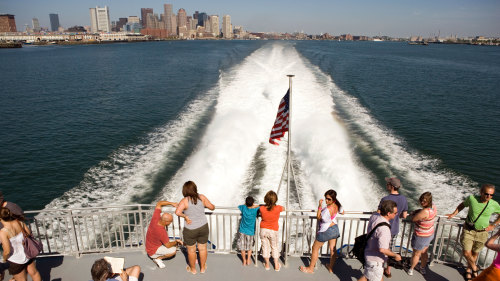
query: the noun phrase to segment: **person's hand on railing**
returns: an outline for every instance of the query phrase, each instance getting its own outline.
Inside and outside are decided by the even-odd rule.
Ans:
[[[454,213],[450,214],[446,214],[445,216],[449,219],[453,218],[456,214]]]

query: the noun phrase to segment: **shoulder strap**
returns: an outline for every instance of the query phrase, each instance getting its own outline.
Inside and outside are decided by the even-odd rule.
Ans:
[[[25,238],[29,236],[24,227],[25,225],[26,224],[22,223],[18,220],[16,220],[18,223],[20,227],[24,237],[25,237]]]
[[[473,222],[475,224],[476,222],[480,217],[487,207],[490,201],[489,200],[481,212],[476,218]]]
[[[380,226],[384,226],[384,225],[390,228],[390,224],[386,222],[382,222],[378,224],[370,231],[370,232],[367,237],[367,240],[371,237],[375,230]]]

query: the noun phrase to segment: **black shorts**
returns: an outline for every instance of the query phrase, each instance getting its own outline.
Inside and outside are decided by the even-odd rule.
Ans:
[[[184,227],[183,232],[183,237],[184,243],[188,246],[192,246],[196,244],[197,243],[202,244],[206,244],[208,241],[209,230],[208,223],[196,229],[188,229]]]
[[[23,264],[19,264],[9,261],[8,260],[9,266],[9,274],[12,275],[16,275],[27,269],[28,265],[29,265],[34,262],[34,259],[30,259],[27,263]]]

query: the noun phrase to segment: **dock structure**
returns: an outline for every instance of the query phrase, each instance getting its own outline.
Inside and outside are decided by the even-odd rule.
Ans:
[[[136,265],[141,266],[144,276],[143,280],[178,280],[182,278],[195,278],[201,280],[226,280],[230,279],[245,280],[266,279],[301,280],[324,278],[330,280],[357,280],[362,274],[360,263],[350,253],[355,237],[365,233],[370,212],[353,212],[337,218],[341,235],[337,240],[337,252],[339,257],[335,265],[333,274],[329,273],[324,265],[328,262],[329,253],[326,245],[319,251],[322,264],[318,263],[314,277],[299,271],[299,266],[309,264],[312,244],[314,242],[317,219],[313,210],[290,210],[287,224],[285,215],[280,218],[280,242],[282,246],[281,258],[284,265],[280,272],[263,270],[262,259],[259,255],[260,243],[258,237],[260,217],[256,222],[256,244],[253,253],[253,266],[243,267],[236,246],[236,238],[241,215],[237,208],[227,207],[206,212],[210,230],[208,247],[209,252],[207,273],[192,275],[186,272],[186,253],[184,248],[179,248],[175,258],[165,261],[166,269],[160,269],[145,254],[145,234],[154,209],[154,205],[127,205],[91,208],[46,210],[25,212],[28,224],[35,236],[43,242],[44,249],[37,259],[37,267],[40,271],[44,280],[90,280],[90,268],[95,260],[105,256],[125,257],[125,267]],[[412,276],[412,280],[461,280],[465,261],[462,252],[459,238],[463,228],[463,220],[450,220],[440,216],[436,223],[436,237],[429,247],[429,267],[425,279],[418,271]],[[396,242],[396,251],[407,259],[412,255],[410,243],[413,226],[410,221],[403,221]],[[177,217],[167,230],[171,238],[182,239],[183,220]],[[496,256],[496,252],[484,248],[479,259],[479,266],[483,268],[488,267]],[[408,277],[406,270],[394,269],[392,280],[403,280]],[[163,208],[163,212],[175,213],[173,208]],[[290,232],[283,231],[283,225],[289,225]]]

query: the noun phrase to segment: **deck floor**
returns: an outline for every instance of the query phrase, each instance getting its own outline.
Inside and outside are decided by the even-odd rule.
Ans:
[[[288,266],[283,266],[280,272],[276,272],[272,269],[265,272],[262,261],[258,261],[256,265],[243,267],[239,256],[232,254],[209,254],[206,273],[193,275],[186,272],[186,258],[184,253],[179,251],[175,257],[169,260],[165,260],[166,268],[160,269],[141,251],[131,252],[112,253],[102,254],[86,254],[79,258],[72,256],[48,257],[41,257],[37,259],[37,266],[42,276],[42,280],[53,281],[86,281],[91,280],[90,269],[95,260],[105,256],[125,257],[125,267],[136,265],[141,266],[142,272],[141,280],[157,281],[164,280],[240,280],[244,281],[267,280],[284,280],[288,281],[301,280],[357,280],[361,275],[360,264],[357,260],[349,259],[337,259],[333,274],[329,273],[324,265],[318,265],[314,274],[306,274],[299,271],[299,266],[310,263],[307,258],[292,257],[288,258]],[[463,280],[461,273],[458,269],[443,264],[434,264],[428,271],[425,277],[416,271],[413,276],[408,276],[405,271],[392,269],[392,278],[383,280],[413,280],[417,281],[424,280],[428,281]],[[9,277],[7,270],[5,279]],[[327,262],[326,258],[323,262]]]

